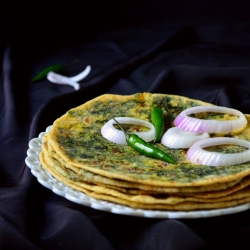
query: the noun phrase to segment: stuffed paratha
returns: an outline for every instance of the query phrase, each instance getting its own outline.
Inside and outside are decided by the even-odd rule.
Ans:
[[[249,187],[228,195],[221,198],[211,198],[206,199],[195,197],[188,197],[176,195],[168,194],[142,194],[136,194],[136,195],[127,193],[125,190],[120,189],[114,189],[111,187],[105,185],[101,185],[85,182],[77,179],[77,177],[73,180],[68,176],[77,175],[68,169],[63,167],[58,161],[48,156],[45,159],[46,153],[44,149],[40,155],[40,160],[46,170],[50,173],[56,178],[61,181],[68,186],[80,191],[92,197],[104,195],[111,197],[108,199],[119,199],[125,202],[129,202],[137,204],[150,205],[158,205],[156,206],[165,205],[180,205],[182,204],[185,208],[185,204],[190,202],[194,205],[196,204],[199,208],[203,208],[202,203],[205,207],[209,204],[223,204],[225,201],[225,207],[228,202],[237,202],[243,199],[248,199],[250,196]],[[184,209],[187,210],[187,208]]]
[[[46,134],[43,139],[43,145],[44,149],[45,157],[51,157],[57,160],[63,167],[68,169],[72,171],[77,175],[77,180],[84,181],[92,183],[98,183],[104,185],[108,185],[116,187],[126,188],[127,192],[134,193],[132,194],[139,193],[146,193],[144,192],[151,193],[183,193],[191,195],[195,193],[207,194],[207,192],[228,190],[231,187],[233,187],[241,181],[241,178],[234,181],[203,186],[177,187],[169,187],[151,186],[143,184],[130,182],[117,179],[110,178],[96,174],[92,173],[81,168],[75,167],[66,162],[61,158],[60,158],[49,144],[47,140]],[[68,175],[68,179],[75,180],[76,176]]]
[[[112,143],[103,137],[101,133],[101,127],[111,118],[120,116],[138,118],[150,122],[150,112],[154,106],[161,107],[164,112],[164,131],[173,126],[173,120],[184,109],[199,105],[211,105],[211,104],[179,96],[159,94],[142,93],[129,96],[111,95],[107,94],[96,98],[78,107],[72,109],[54,122],[52,128],[43,138],[43,146],[39,157],[43,167],[57,179],[73,189],[80,191],[94,198],[114,202],[136,208],[149,209],[180,210],[186,211],[200,209],[210,209],[228,207],[249,202],[250,166],[249,162],[232,166],[214,167],[191,164],[186,158],[186,149],[174,149],[168,148],[157,142],[155,146],[172,156],[176,161],[176,165],[147,157],[138,153],[129,146]],[[247,127],[225,134],[209,134],[213,137],[219,136],[234,137],[250,141],[249,115],[245,115],[248,121]],[[225,153],[233,153],[242,150],[236,145],[223,145],[208,148],[207,150],[218,151]],[[225,114],[206,114],[201,114],[203,119],[216,119],[227,120],[236,118]],[[145,128],[130,127],[137,130]]]
[[[155,146],[171,155],[177,162],[177,164],[171,164],[141,155],[128,146],[114,144],[102,137],[100,131],[103,124],[113,117],[120,116],[125,116],[139,118],[150,122],[150,111],[152,107],[158,105],[164,110],[165,120],[165,130],[173,125],[172,123],[175,117],[184,109],[198,105],[211,105],[200,101],[177,96],[158,94],[143,93],[130,96],[104,95],[96,98],[76,108],[70,110],[64,115],[55,121],[48,135],[50,143],[58,155],[66,162],[76,167],[110,178],[114,178],[127,181],[155,186],[170,187],[199,186],[232,181],[242,178],[250,174],[250,166],[249,162],[233,166],[214,167],[195,165],[190,163],[185,156],[186,150],[180,149],[171,149],[166,147],[159,143]],[[237,134],[229,133],[225,135],[250,140],[249,127],[242,131],[237,131]],[[238,150],[232,146],[230,151]]]

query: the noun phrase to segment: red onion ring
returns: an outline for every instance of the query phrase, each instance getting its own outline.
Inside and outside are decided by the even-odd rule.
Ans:
[[[139,137],[148,142],[153,140],[155,136],[155,129],[153,125],[153,124],[144,120],[134,118],[124,117],[115,117],[115,118],[119,123],[124,124],[134,124],[146,127],[150,129],[149,131],[145,132],[134,132],[135,135],[136,133]],[[101,133],[103,137],[110,141],[118,144],[127,145],[126,139],[124,134],[122,130],[117,129],[112,125],[116,122],[112,119],[105,123],[101,129]]]
[[[209,138],[211,136],[207,133],[197,133],[185,131],[180,129],[176,127],[172,127],[166,131],[161,140],[161,143],[166,146],[170,148],[188,148],[190,147],[196,142],[203,139]]]
[[[174,121],[174,125],[179,128],[186,131],[195,132],[202,132],[200,133],[206,132],[211,133],[230,132],[239,129],[243,127],[248,123],[243,113],[237,110],[229,108],[217,106],[197,106],[195,107],[189,108],[183,111],[178,115]],[[190,117],[188,115],[196,113],[200,113],[201,112],[212,112],[232,114],[233,115],[238,116],[238,118],[234,120],[219,121],[217,120],[204,120],[196,118]]]
[[[223,166],[240,164],[245,162],[250,161],[250,142],[243,140],[235,138],[217,137],[215,138],[210,138],[199,141],[193,144],[187,152],[186,156],[188,160],[192,163],[197,165],[218,166]],[[223,144],[230,144],[242,146],[248,148],[247,150],[242,152],[225,154],[217,152],[213,152],[207,151],[201,148],[217,145],[221,145]]]

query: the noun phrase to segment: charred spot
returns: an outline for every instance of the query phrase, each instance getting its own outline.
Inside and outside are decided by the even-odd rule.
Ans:
[[[110,166],[106,165],[104,165],[103,168],[108,169],[110,169]]]
[[[120,153],[120,152],[119,148],[112,148],[112,152],[115,153]]]
[[[145,103],[143,101],[142,103],[138,103],[137,106],[140,107],[145,107]]]
[[[94,150],[99,151],[106,151],[107,150],[107,146],[103,146],[97,145],[93,147]]]
[[[82,153],[79,155],[80,158],[85,159],[92,159],[93,157],[94,156],[90,156],[86,154]]]
[[[84,122],[88,124],[90,121],[89,117],[85,117],[84,120]]]

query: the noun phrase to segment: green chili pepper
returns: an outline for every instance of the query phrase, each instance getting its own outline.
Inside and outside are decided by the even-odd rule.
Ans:
[[[39,72],[36,76],[31,79],[31,83],[32,81],[33,83],[43,79],[46,78],[47,75],[50,71],[57,72],[57,73],[61,71],[66,69],[66,68],[70,67],[75,64],[79,62],[79,59],[78,61],[77,59],[72,62],[66,65],[62,65],[58,64],[52,65],[46,68]]]
[[[175,163],[175,160],[170,156],[163,151],[153,146],[142,139],[135,134],[128,134],[123,128],[119,122],[114,118],[113,118],[115,121],[119,126],[121,128],[125,135],[126,141],[133,149],[140,153],[140,154],[145,155],[151,158],[157,159],[172,163]]]
[[[53,65],[52,65],[44,69],[40,72],[34,77],[32,78],[31,82],[33,82],[33,83],[38,81],[41,80],[46,77],[47,74],[51,71],[56,72],[60,72],[64,67],[64,66],[57,64]]]
[[[156,134],[153,142],[157,142],[162,138],[164,131],[164,117],[162,109],[158,107],[154,107],[151,112],[151,120],[155,128]]]

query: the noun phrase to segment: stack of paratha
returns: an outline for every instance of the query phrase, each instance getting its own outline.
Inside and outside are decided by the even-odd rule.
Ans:
[[[51,129],[43,138],[42,150],[39,157],[43,168],[47,170],[54,177],[73,189],[80,191],[94,198],[129,206],[135,208],[164,210],[183,211],[223,208],[246,203],[250,201],[250,162],[233,166],[214,167],[191,164],[185,157],[186,149],[170,149],[157,142],[155,146],[170,154],[178,163],[172,164],[158,160],[149,158],[136,152],[129,146],[120,145],[110,142],[101,135],[101,129],[104,124],[113,117],[132,117],[142,119],[150,122],[150,114],[152,107],[159,106],[164,110],[165,124],[165,131],[173,125],[173,120],[183,110],[190,107],[200,105],[212,105],[199,101],[179,96],[147,93],[141,93],[130,96],[110,95],[102,95],[78,107],[72,109],[55,121]],[[246,128],[235,132],[222,135],[229,137],[235,137],[246,140],[250,140],[250,128],[249,123]],[[226,153],[239,151],[239,146],[223,145],[210,148],[209,150],[219,150]],[[220,115],[220,119],[227,119],[227,115]],[[250,121],[250,115],[245,115],[248,121]]]

